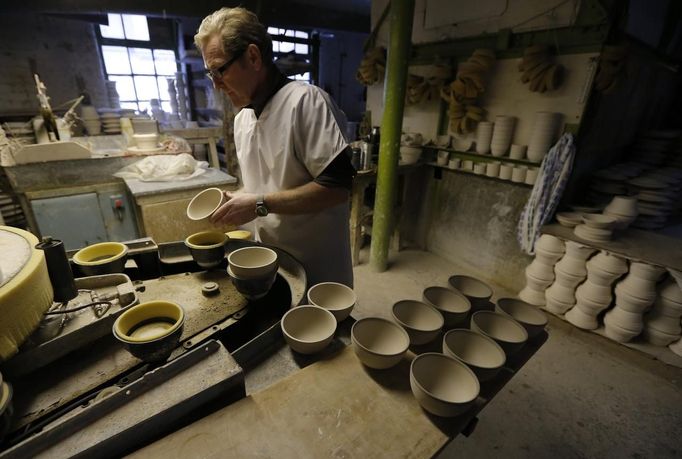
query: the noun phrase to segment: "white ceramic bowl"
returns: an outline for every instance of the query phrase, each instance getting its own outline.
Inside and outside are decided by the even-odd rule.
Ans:
[[[682,290],[674,280],[675,279],[670,278],[662,283],[659,289],[659,295],[671,301],[682,305]]]
[[[431,305],[441,313],[444,319],[445,326],[449,327],[464,323],[471,309],[471,304],[468,298],[458,291],[454,291],[444,287],[433,286],[426,288],[423,292],[423,301],[427,304]]]
[[[302,354],[312,354],[320,351],[329,345],[332,340],[337,327],[337,322],[332,313],[320,307],[311,305],[302,305],[294,308],[285,313],[281,320],[281,328],[286,341],[293,350]]]
[[[400,146],[400,159],[403,164],[415,164],[420,158],[422,151],[422,147]]]
[[[628,266],[626,260],[620,257],[616,256],[604,251],[602,251],[588,261],[588,269],[589,271],[592,264],[594,267],[610,273],[621,275],[628,271]]]
[[[347,318],[355,306],[357,299],[355,292],[349,287],[343,284],[332,282],[325,282],[314,285],[308,290],[307,297],[309,302],[314,305],[319,306],[331,312],[339,322]]]
[[[159,135],[156,133],[152,133],[150,134],[133,134],[133,138],[137,146],[141,150],[150,150],[154,149],[158,147],[158,143]]]
[[[599,214],[584,214],[582,217],[584,223],[587,227],[597,229],[612,230],[616,223],[616,219],[607,215]]]
[[[395,303],[392,308],[392,314],[395,321],[405,329],[409,336],[412,345],[421,345],[433,341],[439,334],[444,324],[444,319],[442,314],[434,307],[430,305],[419,301],[409,300],[403,300]]]
[[[647,280],[657,282],[662,276],[666,272],[665,268],[658,266],[642,262],[631,262],[630,267],[630,275]]]
[[[570,305],[574,305],[576,301],[575,294],[575,287],[568,287],[564,285],[558,283],[554,283],[545,292],[547,299],[551,298],[556,301],[566,304]]]
[[[525,273],[540,281],[550,283],[554,280],[555,276],[551,265],[543,264],[539,260],[535,259],[525,269]]]
[[[478,311],[473,314],[471,320],[471,329],[487,336],[496,341],[504,350],[507,357],[515,353],[520,350],[528,339],[528,333],[524,327],[509,316],[499,313],[491,311]]]
[[[453,357],[463,362],[473,370],[480,382],[484,382],[494,378],[505,363],[506,357],[504,350],[493,340],[486,336],[471,330],[465,329],[454,329],[447,332],[443,339],[443,354]]]
[[[577,306],[572,308],[572,309],[565,313],[565,319],[570,323],[579,328],[587,330],[593,330],[598,328],[598,322],[595,316],[586,313],[581,309]]]
[[[427,411],[435,415],[443,417],[452,417],[463,413],[471,407],[479,394],[480,388],[479,382],[472,370],[463,363],[452,357],[436,353],[425,353],[416,357],[412,362],[410,368],[410,386],[415,397],[421,406]]]
[[[643,338],[648,342],[654,345],[659,346],[666,346],[679,339],[681,335],[677,334],[670,334],[652,327],[645,327],[643,331]]]
[[[489,301],[493,294],[492,288],[484,282],[474,277],[463,275],[453,275],[448,280],[449,286],[465,295],[470,301],[472,310],[476,311],[477,310],[487,309],[491,310],[495,307]]]
[[[546,303],[545,292],[544,290],[540,291],[534,289],[529,286],[525,286],[519,293],[519,298],[531,304],[538,306],[544,306]]]
[[[638,214],[637,198],[632,196],[615,196],[612,200],[606,207],[603,211],[619,215],[632,217],[632,216],[636,217]]]
[[[556,214],[556,218],[559,223],[563,226],[570,227],[574,227],[577,225],[582,223],[582,214],[577,212],[562,212]]]
[[[641,313],[647,310],[652,305],[652,298],[639,298],[630,294],[628,290],[624,290],[622,284],[618,283],[615,289],[615,296],[616,298],[615,303],[623,310],[634,313]]]
[[[643,318],[641,313],[634,313],[626,311],[619,307],[615,307],[606,313],[605,320],[608,317],[610,323],[630,331],[639,333],[643,328]]]
[[[351,328],[351,338],[355,353],[363,364],[373,369],[386,369],[397,365],[403,358],[410,344],[410,340],[406,331],[396,323],[379,317],[368,317],[357,321]]]
[[[546,234],[544,234],[539,237],[535,243],[535,250],[543,250],[550,253],[555,254],[563,254],[565,251],[565,244],[558,238],[554,236]]]
[[[238,249],[231,252],[228,256],[228,262],[231,269],[235,276],[242,279],[253,279],[268,276],[273,270],[277,269],[278,263],[278,258],[277,253],[273,250],[265,247],[257,246],[251,246]]]
[[[218,188],[209,188],[202,191],[193,197],[187,207],[186,213],[188,218],[192,220],[201,220],[210,217],[225,201],[225,194]]]
[[[496,311],[510,316],[525,328],[529,337],[534,337],[541,333],[544,329],[548,321],[546,315],[537,308],[522,300],[513,298],[501,298],[497,300]]]

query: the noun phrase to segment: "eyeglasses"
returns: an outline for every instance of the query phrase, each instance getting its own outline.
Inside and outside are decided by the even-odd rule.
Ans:
[[[206,74],[207,78],[214,80],[218,80],[222,79],[223,74],[227,71],[230,66],[235,62],[244,54],[245,50],[241,50],[225,63],[219,67],[215,69],[206,69],[208,70]]]

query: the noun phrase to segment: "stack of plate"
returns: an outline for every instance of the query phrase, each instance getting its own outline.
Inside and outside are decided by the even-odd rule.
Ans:
[[[590,185],[590,191],[589,196],[591,201],[600,205],[608,204],[612,200],[614,196],[624,195],[628,192],[627,182],[633,175],[627,174],[622,170],[614,166],[610,168],[598,171],[592,175],[592,179]]]
[[[116,109],[99,109],[100,117],[104,134],[120,134],[121,130],[120,117],[121,119],[120,110]]]
[[[664,227],[669,218],[675,211],[679,210],[680,192],[682,181],[682,169],[668,168],[661,168],[650,172],[645,175],[632,179],[628,182],[632,191],[638,198],[639,215],[631,226],[643,229],[658,229]]]
[[[35,133],[33,129],[31,121],[24,122],[10,122],[2,123],[2,127],[5,132],[7,138],[25,144],[35,144],[36,140]]]
[[[588,241],[597,242],[606,242],[610,240],[614,229],[617,222],[616,218],[610,216],[599,214],[586,214],[582,216],[583,223],[574,227],[574,234],[578,237]]]
[[[81,118],[88,134],[92,136],[96,135],[100,135],[102,127],[99,115],[94,107],[89,105],[81,105]]]
[[[533,129],[527,151],[527,156],[530,161],[539,162],[542,160],[554,143],[559,132],[561,125],[562,118],[560,113],[548,112],[537,112]]]

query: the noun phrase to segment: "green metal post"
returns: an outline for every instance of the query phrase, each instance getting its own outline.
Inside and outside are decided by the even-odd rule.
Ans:
[[[378,169],[370,254],[370,265],[375,270],[381,272],[386,270],[391,232],[393,225],[393,217],[397,188],[399,151],[410,50],[415,0],[391,0],[389,16],[390,20],[390,30],[386,72],[384,109],[381,130]]]

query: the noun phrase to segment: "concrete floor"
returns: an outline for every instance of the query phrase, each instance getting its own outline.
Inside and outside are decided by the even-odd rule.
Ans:
[[[480,414],[477,428],[469,438],[459,436],[440,453],[439,458],[462,457],[575,457],[682,457],[682,369],[666,365],[643,354],[591,333],[582,331],[557,318],[550,316],[548,341],[528,363]],[[366,262],[369,253],[364,249],[361,254],[361,264],[355,270],[355,289],[359,299],[353,315],[356,319],[371,315],[390,317],[391,304],[402,299],[420,299],[423,289],[432,285],[446,285],[449,275],[466,272],[466,268],[455,265],[428,252],[405,250],[390,257],[390,269],[383,273],[374,273]],[[497,297],[512,296],[514,292],[506,292],[494,285]]]

